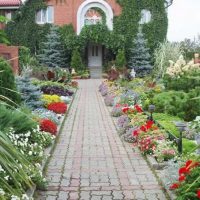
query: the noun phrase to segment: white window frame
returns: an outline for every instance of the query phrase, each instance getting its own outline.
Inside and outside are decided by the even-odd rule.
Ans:
[[[10,11],[6,11],[5,13],[5,17],[9,20],[13,19],[12,18],[12,12]]]
[[[43,24],[50,23],[54,23],[54,7],[52,6],[47,6],[47,7],[46,9],[42,9],[37,12],[36,15],[35,20],[37,24]],[[49,17],[49,9],[52,9],[52,19],[50,22]],[[36,19],[38,18],[38,13],[40,16],[39,15],[40,20]]]
[[[151,11],[146,9],[143,9],[141,12],[141,19],[139,23],[140,24],[145,24],[150,22],[152,17]]]

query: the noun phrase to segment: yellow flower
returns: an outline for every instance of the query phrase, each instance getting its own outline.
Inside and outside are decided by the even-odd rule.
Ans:
[[[46,95],[42,95],[42,101],[44,101],[46,108],[49,104],[57,102],[62,102],[60,97],[57,95],[48,95],[44,94]]]

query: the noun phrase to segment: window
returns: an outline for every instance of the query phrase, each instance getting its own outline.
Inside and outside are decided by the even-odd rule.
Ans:
[[[10,11],[6,11],[5,13],[5,17],[9,20],[13,19],[12,18],[12,12]]]
[[[41,24],[49,23],[53,23],[54,19],[54,11],[53,6],[48,6],[47,9],[43,9],[38,11],[36,14],[36,23]]]
[[[139,24],[143,24],[148,23],[151,21],[151,12],[148,10],[145,9],[141,11],[141,19],[139,23]]]

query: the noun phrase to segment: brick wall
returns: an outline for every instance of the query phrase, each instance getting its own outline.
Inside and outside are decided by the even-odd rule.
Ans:
[[[14,73],[17,74],[18,74],[19,66],[19,61],[18,57],[19,51],[19,47],[13,46],[7,46],[3,44],[0,44],[0,56],[4,57],[5,59],[9,60],[11,61],[9,61],[12,67]]]
[[[85,1],[83,0],[68,0],[62,3],[57,3],[56,5],[56,0],[48,0],[46,4],[54,6],[54,23],[58,25],[61,25],[68,24],[72,23],[75,30],[76,30],[77,26],[77,14],[79,6]],[[106,2],[111,6],[113,10],[114,16],[116,16],[120,15],[121,11],[121,7],[116,2],[116,0],[107,0]]]

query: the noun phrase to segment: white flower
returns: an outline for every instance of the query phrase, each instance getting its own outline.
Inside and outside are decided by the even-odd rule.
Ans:
[[[20,198],[14,195],[12,195],[11,198],[11,200],[20,200]]]
[[[22,200],[29,200],[29,197],[25,194],[22,195]]]
[[[33,154],[32,151],[29,151],[28,154],[29,155],[31,156]]]
[[[0,195],[3,196],[5,195],[5,193],[3,189],[1,187],[0,190]]]
[[[4,179],[8,181],[9,180],[9,176],[5,176]]]

